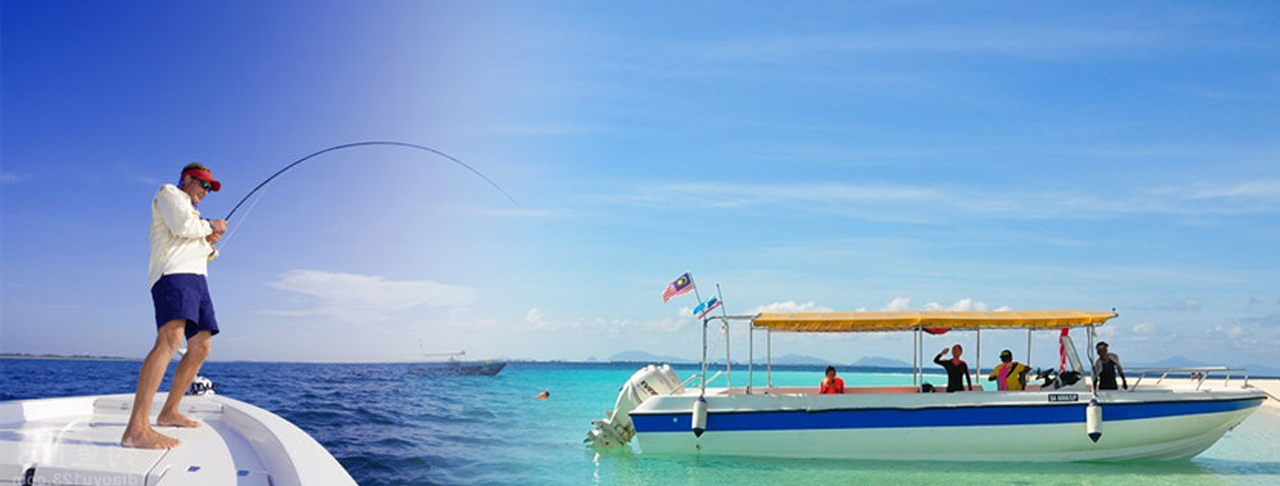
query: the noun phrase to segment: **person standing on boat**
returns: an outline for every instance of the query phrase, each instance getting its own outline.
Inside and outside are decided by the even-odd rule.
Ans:
[[[834,366],[828,366],[825,373],[825,377],[820,384],[820,394],[844,394],[844,382],[842,378],[836,376],[837,372]]]
[[[1097,389],[1106,390],[1118,390],[1116,376],[1119,374],[1124,389],[1128,390],[1127,382],[1118,355],[1109,352],[1109,345],[1104,341],[1100,341],[1096,346],[1098,357],[1093,365],[1094,381],[1097,385]]]
[[[1013,354],[1011,350],[1005,349],[1000,353],[1001,364],[996,366],[989,376],[989,381],[997,381],[998,390],[1003,391],[1021,391],[1025,389],[1025,375],[1030,371],[1027,366],[1013,360]]]
[[[949,393],[963,391],[967,390],[972,391],[972,385],[968,367],[966,362],[960,359],[963,350],[961,344],[955,344],[951,349],[943,348],[941,352],[934,358],[933,362],[941,366],[946,370],[948,377],[948,383],[946,391]],[[952,358],[948,360],[942,360],[949,350],[952,354]],[[968,382],[967,389],[962,382]]]
[[[157,426],[197,427],[201,424],[182,415],[177,408],[186,389],[211,351],[211,337],[219,332],[206,280],[208,262],[214,254],[213,246],[227,230],[226,220],[202,220],[195,206],[207,195],[221,188],[206,165],[193,163],[184,167],[178,185],[161,185],[152,202],[152,221],[149,231],[151,251],[149,278],[158,330],[154,345],[141,366],[130,418],[121,440],[122,447],[168,449],[180,445],[177,439],[161,434],[151,427],[149,420],[150,407],[171,358],[186,337],[187,350],[177,367],[169,393],[156,421]]]

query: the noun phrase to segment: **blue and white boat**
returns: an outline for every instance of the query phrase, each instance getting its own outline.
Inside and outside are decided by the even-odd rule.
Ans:
[[[1092,351],[1096,328],[1117,315],[1113,312],[1035,311],[1027,312],[885,312],[763,313],[758,315],[713,317],[703,322],[704,359],[701,371],[682,383],[670,367],[650,365],[636,372],[622,388],[612,412],[596,422],[586,441],[599,448],[626,447],[634,437],[643,453],[701,454],[881,460],[1018,461],[1065,461],[1190,458],[1202,452],[1250,415],[1268,398],[1264,392],[1249,386],[1247,371],[1222,368],[1130,370],[1131,386],[1128,390],[1095,390],[1066,331],[1057,335],[1070,368],[1041,374],[1043,385],[1029,385],[1027,391],[928,392],[921,378],[923,332],[974,330],[1007,329],[1046,330],[1084,328]],[[764,332],[770,364],[773,332],[913,332],[916,337],[912,386],[847,387],[844,394],[819,394],[817,387],[773,387],[771,364],[766,365],[766,386],[722,387],[709,387],[709,383],[732,372],[730,368],[707,377],[706,326],[712,320],[749,323],[753,356],[756,334]],[[1169,375],[1188,375],[1193,371],[1198,379],[1168,379]]]

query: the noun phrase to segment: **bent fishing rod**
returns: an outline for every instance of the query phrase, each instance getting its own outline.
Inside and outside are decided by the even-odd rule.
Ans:
[[[433,148],[418,144],[396,141],[375,140],[349,143],[332,146],[315,152],[296,160],[277,171],[258,184],[237,202],[223,219],[229,221],[239,208],[255,194],[261,196],[260,191],[278,177],[309,160],[330,152],[360,147],[375,146],[391,146],[408,148],[428,152],[440,156],[461,166],[482,179],[502,194],[517,207],[522,207],[509,193],[488,177],[470,165],[448,154]],[[214,249],[209,259],[217,258],[218,250]],[[223,247],[230,235],[229,233],[223,240]],[[253,207],[251,203],[249,210]]]

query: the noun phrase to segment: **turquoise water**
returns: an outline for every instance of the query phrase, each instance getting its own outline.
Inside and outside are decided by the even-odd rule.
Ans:
[[[887,462],[662,456],[633,451],[596,454],[581,443],[592,421],[612,406],[619,386],[637,369],[634,365],[513,363],[497,377],[440,377],[409,374],[409,364],[208,363],[202,373],[219,384],[220,393],[264,407],[297,424],[321,442],[362,485],[441,484],[729,484],[741,485],[882,483],[935,484],[1120,484],[1280,484],[1280,408],[1264,407],[1208,451],[1190,461],[1170,462],[1027,464]],[[0,400],[133,391],[138,363],[0,359]],[[842,372],[849,385],[910,383],[910,375]],[[774,385],[813,385],[822,370],[774,372]],[[552,392],[549,401],[532,398],[543,389]],[[735,385],[745,381],[745,371],[734,370]],[[682,379],[694,371],[690,368],[680,368]]]

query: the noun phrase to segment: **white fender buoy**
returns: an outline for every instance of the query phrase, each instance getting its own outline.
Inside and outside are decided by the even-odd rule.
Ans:
[[[1088,437],[1095,443],[1099,440],[1102,435],[1102,409],[1095,398],[1091,399],[1086,409],[1086,425]]]
[[[692,412],[691,427],[696,437],[700,437],[706,430],[707,410],[708,405],[704,397],[700,396],[694,404]]]

